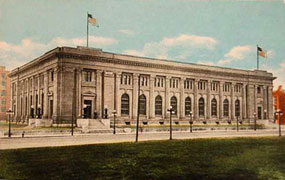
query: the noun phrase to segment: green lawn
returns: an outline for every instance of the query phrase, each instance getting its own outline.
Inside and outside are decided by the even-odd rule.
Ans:
[[[0,178],[11,179],[60,179],[73,180],[80,179],[85,180],[92,179],[129,179],[133,180],[146,179],[157,179],[170,180],[177,179],[181,180],[186,179],[210,179],[225,180],[234,179],[238,180],[271,179],[285,179],[285,138],[271,137],[273,138],[245,138],[223,139],[204,139],[186,140],[158,141],[133,143],[108,144],[65,147],[41,148],[0,151]]]

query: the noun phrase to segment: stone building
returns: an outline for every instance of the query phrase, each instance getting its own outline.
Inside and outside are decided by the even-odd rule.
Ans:
[[[118,123],[134,123],[137,117],[138,99],[140,99],[140,120],[146,123],[160,123],[169,121],[169,114],[167,110],[171,105],[175,111],[173,115],[174,122],[188,122],[190,111],[193,115],[193,120],[210,122],[235,120],[237,115],[241,121],[253,119],[256,112],[258,119],[273,119],[272,81],[275,79],[272,74],[261,70],[244,70],[187,63],[117,54],[105,52],[99,49],[80,47],[75,48],[65,47],[58,47],[22,66],[13,70],[10,75],[12,81],[11,92],[12,96],[11,103],[17,120],[26,121],[31,117],[35,116],[44,120],[52,119],[54,124],[66,124],[71,123],[72,118],[76,119],[81,118],[102,118],[106,107],[109,115],[116,109]]]
[[[10,106],[10,77],[9,79],[8,75],[10,72],[6,70],[4,66],[0,66],[0,119],[3,120],[8,120],[7,117],[6,113],[8,110]]]

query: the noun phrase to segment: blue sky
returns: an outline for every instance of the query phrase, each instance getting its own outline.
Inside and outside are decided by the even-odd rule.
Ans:
[[[260,69],[270,71],[278,78],[274,83],[275,87],[280,84],[285,85],[285,79],[284,75],[285,69],[285,3],[281,0],[207,0],[103,0],[87,0],[83,1],[73,0],[0,0],[0,64],[12,69],[25,63],[58,46],[86,46],[86,12],[91,13],[97,20],[100,27],[89,26],[90,38],[90,47],[101,48],[105,51],[126,54],[173,60],[178,61],[244,69],[256,69],[256,44],[267,51],[268,58],[260,58]]]

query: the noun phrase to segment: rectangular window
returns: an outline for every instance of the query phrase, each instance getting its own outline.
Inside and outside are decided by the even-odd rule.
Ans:
[[[84,71],[84,78],[85,82],[91,82],[92,80],[92,72],[90,71]]]
[[[51,71],[50,78],[51,78],[51,82],[55,81],[54,80],[54,71]]]
[[[1,92],[1,96],[5,96],[5,92],[6,94],[5,90],[2,90]]]
[[[132,75],[130,74],[122,74],[121,79],[121,84],[126,85],[131,85],[131,79]],[[142,78],[139,80],[142,81]],[[142,83],[141,81],[140,83]]]

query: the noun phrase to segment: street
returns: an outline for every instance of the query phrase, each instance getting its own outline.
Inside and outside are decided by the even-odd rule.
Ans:
[[[0,150],[9,149],[27,148],[42,147],[63,146],[82,145],[91,144],[112,143],[131,142],[135,142],[135,133],[127,134],[126,133],[118,134],[103,133],[101,134],[75,134],[74,136],[70,136],[70,134],[47,136],[44,135],[40,136],[33,136],[17,137],[7,138],[9,137],[0,138]],[[242,130],[238,131],[232,130],[224,131],[194,131],[193,133],[187,132],[173,132],[173,139],[184,139],[207,138],[219,138],[242,137],[251,137],[274,136],[278,136],[278,130],[270,129],[266,129],[257,131],[249,130]],[[139,141],[160,140],[169,140],[169,132],[151,133],[147,133],[139,133]]]

